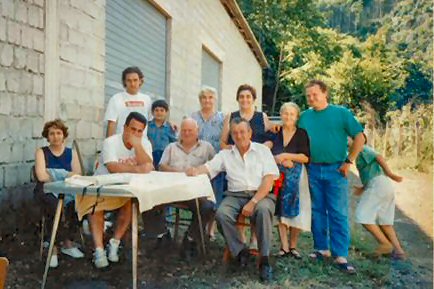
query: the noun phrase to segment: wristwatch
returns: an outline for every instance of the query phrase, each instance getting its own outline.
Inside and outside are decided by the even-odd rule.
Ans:
[[[349,164],[353,164],[353,162],[347,157],[344,162]]]

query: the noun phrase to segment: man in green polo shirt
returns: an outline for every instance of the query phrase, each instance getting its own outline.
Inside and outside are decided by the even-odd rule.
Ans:
[[[355,273],[355,268],[349,264],[347,260],[350,237],[348,211],[349,187],[347,177],[350,166],[362,149],[364,143],[363,128],[350,111],[342,106],[328,104],[328,88],[324,82],[317,80],[312,80],[306,86],[307,101],[310,108],[302,113],[298,125],[307,131],[310,141],[311,160],[308,169],[309,183],[312,201],[312,230],[314,241],[314,252],[309,256],[313,259],[321,260],[332,255],[338,268],[347,273]],[[347,144],[347,137],[353,138],[353,143],[348,153]]]

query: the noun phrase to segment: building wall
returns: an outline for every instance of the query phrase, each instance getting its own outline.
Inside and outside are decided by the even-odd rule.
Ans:
[[[209,1],[195,0],[187,1],[167,0],[165,1],[155,1],[170,17],[171,26],[170,37],[170,56],[169,86],[171,111],[172,119],[179,121],[184,115],[189,114],[194,110],[199,109],[198,94],[201,87],[201,70],[202,46],[204,46],[222,62],[222,111],[229,112],[238,109],[235,95],[239,84],[249,83],[258,89],[257,107],[261,109],[262,97],[262,69],[242,36],[219,1]]]
[[[95,153],[101,146],[103,137],[105,34],[105,0],[57,0],[54,11],[51,0],[0,0],[0,200],[30,198],[30,183],[35,150],[46,143],[41,134],[44,122],[58,116],[69,125],[69,145],[74,138],[78,141],[85,164],[86,170],[90,170],[95,159]],[[239,84],[250,83],[258,89],[257,105],[260,109],[262,80],[261,68],[241,35],[218,0],[192,0],[188,1],[170,0],[157,0],[156,5],[170,16],[169,72],[169,97],[172,110],[172,118],[176,123],[184,116],[199,108],[197,95],[201,85],[201,66],[203,45],[222,62],[222,111],[227,112],[238,109],[234,94]],[[49,58],[45,61],[46,52]]]

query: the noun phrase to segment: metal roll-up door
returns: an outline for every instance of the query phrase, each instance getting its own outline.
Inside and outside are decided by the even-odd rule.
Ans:
[[[166,98],[166,46],[167,22],[166,17],[162,14],[146,0],[106,0],[106,26],[105,89],[106,103],[113,94],[123,90],[121,79],[122,71],[129,66],[137,66],[144,72],[145,82],[141,90],[147,94],[154,98]]]
[[[221,107],[221,100],[220,96],[221,92],[221,88],[220,85],[221,81],[220,77],[221,73],[221,63],[212,55],[204,48],[202,51],[202,63],[201,61],[202,67],[201,66],[202,85],[210,86],[217,90],[218,104],[220,110]]]

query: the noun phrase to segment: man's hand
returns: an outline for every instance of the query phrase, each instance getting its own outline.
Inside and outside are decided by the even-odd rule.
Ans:
[[[350,168],[350,164],[348,163],[343,163],[341,167],[338,169],[341,174],[345,177],[349,176],[348,175],[349,170]]]
[[[286,168],[293,168],[294,166],[294,164],[291,160],[287,159],[288,160],[283,160],[285,161],[281,162],[281,165],[285,167]]]
[[[135,148],[136,148],[142,145],[142,138],[131,135],[129,139],[129,141],[132,147]]]
[[[154,168],[152,163],[146,163],[144,164],[135,166],[134,168],[134,172],[137,173],[147,173],[151,172]]]
[[[255,207],[255,203],[254,205],[253,201],[249,201],[243,208],[242,211],[242,215],[246,217],[250,217],[253,213]]]
[[[196,168],[192,167],[191,167],[189,168],[188,168],[185,172],[187,176],[197,176],[198,174],[198,172]]]
[[[354,186],[354,193],[352,193],[356,196],[360,196],[362,195],[364,191],[364,187],[358,187]]]
[[[402,182],[403,178],[403,177],[397,175],[392,173],[389,173],[387,176],[396,182]]]
[[[270,131],[274,133],[277,133],[281,130],[282,126],[283,125],[273,124],[272,124],[270,128]]]

